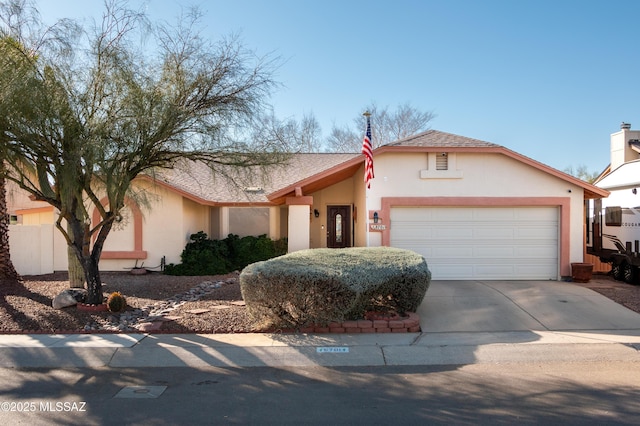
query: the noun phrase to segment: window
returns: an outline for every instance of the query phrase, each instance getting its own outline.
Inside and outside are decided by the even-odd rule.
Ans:
[[[335,217],[335,227],[336,243],[342,243],[342,234],[343,236],[342,227],[342,215],[338,214]]]
[[[622,208],[619,206],[613,206],[611,207],[605,207],[605,224],[608,226],[622,226]]]
[[[265,208],[229,208],[229,233],[237,235],[241,237],[248,236],[252,236],[269,235],[269,207]]]

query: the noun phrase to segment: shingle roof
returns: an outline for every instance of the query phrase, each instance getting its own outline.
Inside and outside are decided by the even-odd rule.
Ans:
[[[393,147],[401,146],[422,147],[468,147],[472,148],[487,147],[501,147],[500,145],[476,139],[453,134],[435,130],[429,130],[422,133],[415,135],[390,143],[384,146]]]
[[[279,189],[292,185],[361,155],[357,153],[344,154],[338,153],[309,153],[307,154],[294,154],[283,164],[266,168],[260,168],[234,169],[230,167],[218,166],[213,171],[207,164],[200,162],[186,161],[179,164],[174,169],[157,171],[153,177],[158,181],[207,203],[264,202],[268,202],[267,195]]]

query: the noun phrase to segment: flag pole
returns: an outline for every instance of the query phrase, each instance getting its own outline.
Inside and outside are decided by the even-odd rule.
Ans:
[[[366,237],[366,247],[370,247],[369,214],[369,192],[370,186],[369,181],[367,178],[367,174],[368,172],[367,167],[368,157],[365,160],[365,215]],[[370,118],[371,114],[367,109],[363,114],[366,120],[366,127],[362,151],[367,155],[365,152],[365,146],[367,142],[367,138],[371,136],[369,135],[370,129]],[[371,144],[371,140],[368,140],[369,144]],[[368,148],[372,149],[372,145]]]

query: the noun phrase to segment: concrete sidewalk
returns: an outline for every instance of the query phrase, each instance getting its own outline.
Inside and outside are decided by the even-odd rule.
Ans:
[[[345,335],[265,334],[219,334],[209,335],[177,334],[0,335],[0,368],[138,367],[254,367],[424,365],[453,365],[483,363],[553,362],[610,360],[640,362],[640,315],[587,288],[569,283],[555,282],[459,281],[434,281],[420,309],[422,333]]]

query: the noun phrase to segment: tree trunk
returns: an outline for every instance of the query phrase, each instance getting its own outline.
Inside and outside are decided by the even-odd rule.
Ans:
[[[103,303],[102,285],[98,265],[100,254],[99,245],[102,241],[96,240],[95,254],[90,251],[91,238],[90,233],[90,225],[83,222],[73,215],[68,215],[64,218],[67,222],[67,225],[70,248],[73,252],[82,269],[86,283],[87,295],[86,303],[95,305]],[[57,226],[63,232],[65,232],[58,221]],[[69,266],[75,263],[70,261]]]
[[[68,274],[69,278],[70,288],[84,288],[85,278],[85,274],[81,264],[77,257],[73,248],[69,246],[67,247],[68,254]]]
[[[68,274],[69,278],[70,288],[84,288],[85,278],[85,274],[82,265],[77,256],[74,249],[70,246],[67,247],[68,257]],[[67,231],[72,238],[74,238],[73,234],[73,230],[71,226],[67,225]]]
[[[87,303],[96,305],[103,303],[103,298],[102,285],[98,266],[98,262],[94,260],[92,256],[83,257],[82,263],[85,275],[87,286]]]
[[[0,279],[6,279],[17,280],[19,277],[10,259],[9,233],[9,217],[6,199],[6,190],[4,174],[4,165],[0,159]]]

